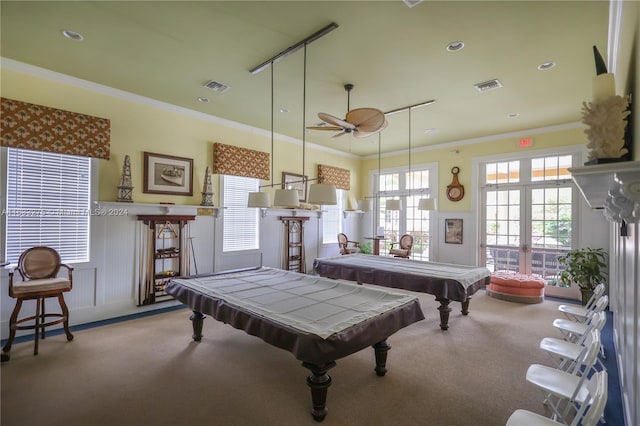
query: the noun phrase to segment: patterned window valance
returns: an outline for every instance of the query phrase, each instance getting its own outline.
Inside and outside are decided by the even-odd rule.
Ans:
[[[28,103],[5,98],[1,98],[1,130],[0,145],[9,147],[105,159],[109,159],[110,153],[110,120],[63,110]]]
[[[214,160],[212,173],[231,175],[256,178],[266,180],[270,180],[270,154],[263,152],[220,143],[214,143]]]
[[[331,184],[335,185],[337,189],[350,190],[350,170],[324,165],[318,164],[318,183]]]

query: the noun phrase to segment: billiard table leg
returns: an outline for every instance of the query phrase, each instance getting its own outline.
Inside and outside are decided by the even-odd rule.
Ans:
[[[194,341],[201,341],[202,337],[203,322],[207,315],[202,314],[201,312],[193,311],[193,314],[189,317],[192,322],[193,329],[193,333],[192,337]]]
[[[375,369],[377,376],[384,376],[387,371],[386,367],[387,353],[392,347],[384,340],[371,346],[374,348],[375,352],[376,365]]]
[[[450,302],[448,298],[436,298],[437,301],[441,303],[438,309],[440,312],[440,316],[441,320],[440,327],[443,331],[448,329],[448,324],[449,314],[452,309],[448,306]]]
[[[311,371],[312,374],[309,375],[307,379],[307,383],[311,390],[312,401],[313,407],[311,411],[314,420],[321,422],[326,416],[328,411],[326,405],[327,391],[332,382],[331,378],[326,372],[337,364],[333,361],[332,361],[325,364],[319,365],[307,362],[303,362],[303,366]]]
[[[462,310],[462,314],[465,315],[465,316],[469,314],[469,309],[468,311],[470,300],[472,298],[468,297],[467,298],[464,302],[461,302]]]

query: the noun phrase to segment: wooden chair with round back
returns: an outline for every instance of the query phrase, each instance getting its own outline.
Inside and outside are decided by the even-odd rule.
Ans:
[[[390,249],[389,250],[389,254],[395,257],[404,258],[410,258],[411,251],[413,244],[413,236],[409,234],[403,234],[398,242],[391,243]],[[393,248],[398,244],[399,248]]]
[[[338,242],[340,254],[345,255],[347,254],[360,253],[359,242],[355,241],[348,240],[347,234],[342,233],[338,233]]]
[[[26,250],[20,255],[17,266],[9,272],[9,296],[16,299],[16,303],[10,318],[10,334],[2,352],[9,353],[17,330],[35,329],[35,336],[34,355],[38,355],[38,344],[40,338],[45,339],[45,328],[51,326],[62,323],[68,341],[74,340],[68,326],[69,312],[62,293],[72,290],[72,267],[62,263],[59,253],[51,247],[37,246]],[[36,300],[36,311],[34,315],[22,318],[18,318],[24,300]],[[62,313],[46,313],[45,306],[45,299],[57,297]],[[56,277],[61,267],[67,268],[67,277]],[[14,283],[14,274],[17,270],[22,279]],[[27,322],[29,325],[20,325]]]

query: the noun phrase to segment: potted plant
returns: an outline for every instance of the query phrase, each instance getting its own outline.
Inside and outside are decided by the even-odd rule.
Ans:
[[[607,254],[605,250],[601,248],[593,249],[588,247],[570,251],[564,255],[558,256],[558,262],[564,269],[560,275],[560,282],[568,284],[577,284],[582,294],[582,301],[583,305],[588,301],[597,285],[605,280],[607,264]]]

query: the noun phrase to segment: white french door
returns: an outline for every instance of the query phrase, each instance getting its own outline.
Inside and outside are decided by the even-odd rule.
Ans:
[[[574,190],[567,170],[572,164],[572,155],[563,155],[484,164],[482,168],[485,184],[482,190],[482,218],[481,222],[482,248],[482,260],[491,271],[511,271],[539,276],[550,282],[557,280],[560,271],[557,257],[571,249],[574,244],[573,226],[576,214]]]

